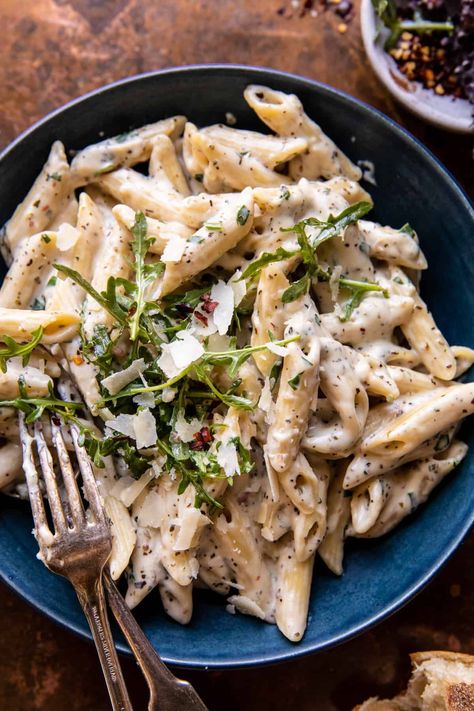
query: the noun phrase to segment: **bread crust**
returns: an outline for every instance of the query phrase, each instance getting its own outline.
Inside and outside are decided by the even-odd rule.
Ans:
[[[418,665],[433,658],[437,658],[449,662],[457,662],[462,663],[468,666],[474,666],[474,656],[466,654],[447,651],[423,651],[410,654],[410,658],[412,662]]]

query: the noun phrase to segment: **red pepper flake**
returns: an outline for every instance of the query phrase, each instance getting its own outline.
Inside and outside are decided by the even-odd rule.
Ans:
[[[194,451],[200,451],[204,449],[204,445],[209,443],[213,441],[213,436],[207,426],[203,426],[199,432],[194,433],[194,442],[191,443],[190,448]]]
[[[194,315],[198,321],[200,321],[206,328],[208,325],[208,318],[203,314],[196,310],[195,312],[194,310]]]
[[[209,428],[205,426],[201,428],[200,433],[202,438],[205,443],[209,443],[212,442],[213,438]]]
[[[48,211],[50,209],[49,206],[50,205],[47,205],[43,207],[42,210],[44,212]]]
[[[212,300],[211,299],[210,294],[206,293],[207,294],[204,294],[200,297],[202,302],[202,308],[206,313],[211,314],[212,314],[218,305],[219,302]]]
[[[84,362],[84,360],[82,356],[78,355],[74,355],[72,358],[72,362],[78,366],[83,364]]]
[[[128,311],[128,315],[129,317],[133,316],[136,312],[137,308],[137,305],[136,304],[132,304]]]

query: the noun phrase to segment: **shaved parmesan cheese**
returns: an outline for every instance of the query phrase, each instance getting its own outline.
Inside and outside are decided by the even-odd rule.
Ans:
[[[155,405],[155,395],[151,392],[146,393],[140,393],[136,395],[132,398],[133,402],[138,405],[144,407],[153,408]]]
[[[178,438],[183,442],[189,442],[193,440],[195,432],[199,432],[203,425],[202,421],[196,418],[192,418],[190,422],[186,421],[182,412],[180,410],[174,426],[174,431]]]
[[[208,336],[217,332],[217,327],[214,321],[213,314],[205,313],[202,309],[196,308],[191,319],[191,324],[189,330],[191,333],[195,333],[200,336]],[[195,314],[197,313],[201,315],[201,319]]]
[[[80,234],[78,230],[68,223],[64,223],[59,226],[57,233],[56,245],[59,250],[64,252],[68,250],[74,246],[79,238]]]
[[[138,449],[149,447],[155,444],[157,439],[156,422],[154,417],[148,408],[145,408],[137,413],[134,418],[133,426],[135,434],[137,450]]]
[[[168,344],[162,344],[162,353],[158,361],[158,365],[168,378],[173,378],[192,363],[200,358],[204,352],[204,348],[201,344],[187,329],[178,333],[176,340]]]
[[[167,243],[161,257],[161,261],[165,263],[179,263],[183,255],[186,245],[186,241],[183,237],[175,236]]]
[[[270,425],[272,423],[273,419],[274,402],[272,396],[269,378],[266,376],[264,386],[262,390],[258,405],[261,410],[265,413],[265,422]]]
[[[179,531],[177,535],[176,540],[173,546],[173,551],[185,551],[192,547],[194,538],[197,531],[202,527],[211,523],[211,520],[198,509],[194,507],[192,507],[185,510],[179,521]]]
[[[162,401],[166,403],[173,401],[176,395],[177,391],[176,389],[169,387],[165,387],[161,394],[162,400]]]
[[[266,619],[265,618],[265,614],[261,607],[256,603],[252,600],[246,596],[240,595],[233,595],[228,598],[228,602],[236,608],[240,613],[254,616],[262,620]]]
[[[135,360],[125,369],[112,374],[102,380],[102,384],[108,391],[111,395],[115,395],[127,385],[141,375],[147,367],[143,358]]]
[[[120,414],[117,417],[110,419],[106,422],[106,428],[109,428],[126,436],[135,439],[135,434],[133,426],[133,421],[136,415]]]
[[[111,419],[106,422],[106,427],[122,434],[136,441],[137,450],[154,445],[156,442],[157,436],[155,419],[149,409],[147,408],[140,411],[135,415],[120,414],[116,417]]]
[[[237,307],[245,296],[247,291],[246,286],[245,280],[240,280],[242,275],[241,270],[237,270],[231,278],[227,284],[232,288],[234,296],[234,307]]]
[[[277,345],[271,342],[267,342],[266,346],[271,352],[278,356],[284,357],[288,354],[288,350],[286,347]]]
[[[227,477],[231,477],[235,475],[240,475],[240,469],[237,454],[237,450],[235,444],[231,442],[225,442],[227,443],[222,443],[217,452],[217,461],[224,471]]]
[[[218,304],[213,313],[213,319],[218,331],[219,335],[226,335],[232,320],[234,309],[234,292],[232,287],[221,280],[219,280],[217,284],[213,285],[210,295],[211,300],[217,302]]]

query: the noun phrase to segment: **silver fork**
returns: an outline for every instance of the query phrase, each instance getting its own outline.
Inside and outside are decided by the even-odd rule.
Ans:
[[[64,485],[64,493],[62,498],[51,454],[48,449],[40,421],[34,422],[34,436],[31,435],[23,413],[19,413],[19,423],[23,452],[23,464],[35,526],[34,533],[40,548],[41,557],[46,566],[54,572],[67,578],[73,585],[90,627],[97,650],[114,711],[133,711],[120,667],[107,616],[102,578],[102,571],[111,551],[111,536],[95,481],[90,461],[84,449],[79,445],[77,429],[72,425],[71,430],[74,447],[82,478],[85,496],[90,505],[86,515],[74,472],[61,432],[59,420],[53,417],[51,421],[52,442],[56,451]],[[39,462],[48,499],[54,531],[49,526],[36,461]]]
[[[35,525],[35,535],[39,545],[42,559],[49,569],[67,578],[73,584],[90,626],[102,666],[114,711],[133,711],[120,668],[106,612],[102,579],[104,566],[111,552],[110,530],[105,516],[90,460],[85,450],[79,443],[79,433],[74,424],[70,426],[71,436],[83,481],[85,497],[89,503],[92,517],[85,512],[72,466],[61,431],[61,422],[55,418],[51,418],[52,443],[57,453],[65,489],[65,501],[62,500],[52,458],[47,446],[40,421],[34,423],[34,437],[30,433],[22,412],[18,415],[23,451],[23,463]],[[174,676],[162,661],[139,626],[109,575],[104,573],[108,601],[117,621],[133,652],[147,682],[150,692],[149,711],[208,711],[206,707],[191,684]],[[34,444],[42,473],[55,531],[51,532],[48,523],[35,459]]]

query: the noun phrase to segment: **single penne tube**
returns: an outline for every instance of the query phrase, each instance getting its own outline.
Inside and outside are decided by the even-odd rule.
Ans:
[[[61,342],[70,336],[70,332],[69,327],[74,327],[76,333],[79,329],[80,316],[74,314],[39,310],[11,309],[0,307],[0,313],[1,335],[7,335],[19,341],[25,342],[30,340],[32,333],[40,327],[43,328],[43,333],[42,342],[46,344],[52,344]]]
[[[330,333],[332,337],[342,343],[357,347],[362,346],[367,347],[372,341],[389,340],[395,328],[407,322],[414,308],[414,301],[412,297],[406,296],[391,296],[387,299],[381,294],[373,295],[369,292],[358,307],[353,310],[350,320],[342,321],[336,312],[321,314],[321,321],[326,330]]]
[[[312,487],[315,494],[312,510],[305,513],[301,509],[299,515],[294,515],[292,524],[295,550],[295,554],[298,561],[304,561],[314,554],[323,540],[326,532],[327,522],[327,492],[331,474],[330,466],[325,460],[310,454],[310,465],[316,480]],[[308,496],[305,503],[309,503]],[[305,488],[303,483],[300,488]]]
[[[257,288],[257,292],[252,315],[252,323],[251,346],[261,346],[272,338],[280,340],[284,337],[285,323],[287,315],[281,301],[283,292],[288,288],[289,282],[285,275],[284,268],[280,262],[264,268],[261,272]],[[254,353],[254,360],[263,376],[268,376],[278,356],[270,350],[267,349]]]
[[[451,350],[456,360],[456,379],[462,375],[470,369],[474,362],[474,349],[462,346],[452,346]]]
[[[467,452],[467,445],[459,441],[454,441],[448,449],[434,456],[416,461],[381,477],[384,486],[386,490],[385,500],[380,512],[370,528],[362,526],[362,530],[358,531],[353,524],[349,534],[356,537],[374,538],[385,534],[391,530],[402,520],[416,509],[419,505],[424,503],[433,489],[439,484],[441,480],[461,462]]]
[[[411,234],[372,222],[364,220],[358,220],[357,227],[363,240],[363,244],[367,246],[366,250],[370,257],[416,270],[423,270],[427,268],[427,262],[420,248],[417,240]]]
[[[278,136],[246,130],[232,128],[221,124],[217,124],[201,129],[200,133],[210,138],[213,142],[234,150],[242,159],[247,155],[253,155],[267,167],[273,169],[305,151],[308,144],[306,139],[302,137]]]
[[[136,533],[128,511],[122,502],[110,495],[104,499],[104,507],[107,515],[111,523],[112,547],[111,555],[108,563],[112,579],[117,580],[126,568],[129,562],[136,543]]]
[[[166,572],[163,578],[158,581],[158,588],[163,606],[164,610],[172,619],[181,624],[188,624],[191,620],[193,608],[193,599],[192,597],[193,585],[189,584],[184,586],[180,585],[170,576]]]
[[[101,175],[123,166],[130,167],[140,162],[148,160],[152,151],[155,138],[161,135],[175,138],[182,132],[185,122],[185,116],[175,116],[140,128],[121,135],[106,139],[98,143],[89,145],[76,154],[71,164],[71,173],[76,186],[83,185]]]
[[[332,406],[339,416],[337,420],[332,420],[328,423],[321,422],[316,414],[312,419],[303,440],[302,444],[305,449],[324,454],[345,456],[346,452],[352,448],[361,435],[366,421],[369,405],[367,393],[351,363],[346,357],[344,347],[333,339],[324,337],[319,340],[321,345],[320,364],[320,388]]]
[[[300,452],[291,466],[284,472],[279,472],[278,477],[283,489],[290,500],[299,511],[304,514],[312,514],[316,509],[321,499],[321,482],[306,457]]]
[[[374,454],[370,452],[361,452],[359,448],[347,468],[344,484],[344,489],[351,489],[376,476],[380,476],[414,460],[435,455],[447,449],[457,429],[457,423],[449,428],[438,433],[402,455],[395,449],[391,452],[383,454]]]
[[[319,365],[319,340],[314,337],[310,352],[306,354],[295,341],[286,346],[288,354],[284,356],[273,420],[268,429],[266,450],[272,467],[279,473],[285,472],[294,463],[299,451],[301,441],[305,434],[312,410],[315,406],[314,397],[317,393]]]
[[[180,164],[177,157],[174,144],[168,136],[163,134],[155,137],[153,141],[153,147],[150,158],[149,167],[149,175],[160,188],[174,190],[185,197],[189,195],[190,191]]]
[[[19,381],[20,375],[23,379],[27,394],[31,397],[39,397],[48,395],[49,388],[52,384],[51,378],[40,370],[29,365],[24,366],[19,358],[8,360],[5,373],[0,371],[0,398],[4,400],[17,398],[20,393],[19,388]]]
[[[304,154],[293,159],[289,169],[294,178],[303,176],[312,179],[323,177],[327,179],[337,175],[342,175],[358,181],[361,176],[361,172],[337,147],[323,132],[319,126],[307,116],[299,99],[294,94],[286,94],[260,85],[248,85],[244,92],[244,97],[249,105],[257,114],[262,121],[280,136],[302,136],[308,141],[308,146]]]
[[[329,485],[327,497],[327,521],[326,532],[323,540],[318,549],[318,553],[330,570],[337,575],[341,575],[343,571],[343,557],[344,541],[347,527],[349,523],[351,515],[350,502],[350,497],[344,489],[343,484],[347,462],[342,462],[338,464],[336,473]]]
[[[413,370],[414,369],[398,366],[388,366],[388,371],[390,375],[396,383],[400,393],[411,393],[419,391],[430,390],[443,385],[447,386],[450,381],[442,381],[428,374]]]
[[[150,217],[146,217],[147,231],[147,237],[153,240],[149,250],[152,253],[161,255],[168,243],[177,237],[187,239],[195,232],[192,228],[182,223],[174,221],[170,222],[163,222]],[[136,219],[137,212],[126,205],[121,204],[114,207],[112,211],[117,221],[129,230],[133,229]]]
[[[179,262],[167,262],[161,289],[161,296],[168,294],[209,266],[228,250],[233,248],[248,232],[252,226],[253,216],[253,198],[251,189],[246,189],[241,193],[228,195],[222,208],[214,216],[211,221],[207,222],[191,237],[186,240]]]
[[[130,168],[120,168],[98,178],[94,181],[99,185],[102,190],[111,195],[119,202],[127,204],[136,211],[141,211],[147,216],[166,221],[180,221],[181,215],[181,205],[183,198],[176,190],[165,191],[155,184],[154,178],[148,177]]]
[[[69,168],[63,144],[59,141],[55,141],[52,146],[49,156],[42,170],[25,198],[18,206],[5,227],[5,242],[10,253],[14,254],[18,246],[23,239],[48,229],[53,221],[63,208],[65,203],[70,197],[72,190],[69,174]]]
[[[161,538],[159,529],[138,526],[136,532],[136,544],[130,559],[130,566],[127,572],[127,589],[125,600],[131,610],[142,601],[166,576],[165,571],[161,564]]]
[[[256,156],[249,152],[239,152],[234,149],[216,141],[199,130],[191,136],[192,150],[204,156],[207,162],[204,168],[202,183],[205,190],[210,193],[218,193],[233,190],[241,191],[248,187],[254,187],[262,185],[269,186],[278,186],[282,181],[281,175],[268,167]]]
[[[57,234],[50,231],[28,237],[19,244],[8,272],[0,288],[0,307],[15,309],[25,309],[32,303],[34,295],[38,289],[38,283],[41,284],[43,275],[51,266],[57,254]]]
[[[7,442],[0,447],[0,490],[6,489],[21,478],[23,473],[22,465],[23,459],[21,446],[18,442],[14,442]]]
[[[390,274],[391,278],[390,287],[391,291],[396,294],[408,296],[413,299],[414,306],[409,318],[405,320],[400,324],[405,337],[413,349],[419,353],[421,361],[426,368],[433,376],[445,380],[452,380],[456,374],[456,360],[446,340],[437,326],[425,303],[417,292],[415,287],[402,270],[392,267]]]
[[[297,561],[292,545],[282,545],[277,563],[276,576],[275,612],[276,623],[281,632],[292,642],[297,642],[301,640],[306,628],[313,569],[314,555],[303,562]]]
[[[358,534],[367,532],[375,523],[383,508],[389,494],[389,487],[386,486],[384,478],[377,476],[360,485],[354,489],[350,500],[351,512],[351,520],[352,530]]]
[[[474,412],[474,383],[452,385],[445,389],[432,391],[433,397],[408,410],[391,422],[363,440],[361,446],[362,452],[370,452],[375,454],[396,451],[400,457],[412,450],[424,441],[433,436]]]
[[[246,511],[233,496],[233,491],[229,489],[224,501],[225,513],[218,516],[214,522],[213,535],[217,545],[217,550],[227,561],[232,574],[232,578],[243,595],[262,611],[265,619],[269,619],[273,613],[272,582],[271,572],[261,552],[259,526],[254,523]]]

